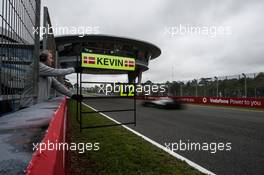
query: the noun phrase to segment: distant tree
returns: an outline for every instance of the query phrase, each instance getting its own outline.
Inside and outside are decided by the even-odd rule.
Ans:
[[[149,80],[148,80],[144,83],[147,84],[154,84]]]

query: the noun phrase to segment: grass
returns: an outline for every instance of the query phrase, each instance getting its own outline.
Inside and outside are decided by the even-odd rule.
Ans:
[[[81,132],[79,130],[79,124],[76,120],[75,113],[76,115],[76,106],[74,101],[69,101],[68,106],[68,117],[69,125],[67,141],[77,143],[94,143],[99,142],[100,149],[97,151],[86,151],[85,153],[81,154],[76,151],[70,151],[68,156],[68,170],[70,175],[91,174],[108,174],[106,175],[118,174],[135,175],[133,174],[152,175],[160,174],[165,175],[196,175],[203,174],[191,167],[186,163],[177,159],[134,134],[120,126],[91,129],[86,129]],[[106,124],[114,124],[110,120],[97,113],[93,113],[83,118],[83,123],[87,126]],[[87,111],[92,110],[87,107],[82,107]]]

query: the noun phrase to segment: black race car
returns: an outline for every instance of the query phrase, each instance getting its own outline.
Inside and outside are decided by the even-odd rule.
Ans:
[[[142,104],[143,106],[148,107],[154,107],[166,109],[182,109],[183,107],[183,105],[180,99],[174,99],[167,97],[163,98],[161,98],[158,100],[144,101]]]

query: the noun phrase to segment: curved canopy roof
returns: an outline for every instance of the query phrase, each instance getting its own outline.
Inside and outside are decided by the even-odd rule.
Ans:
[[[64,35],[55,37],[55,41],[57,46],[69,43],[74,43],[93,42],[102,42],[119,44],[123,45],[128,44],[126,45],[131,45],[138,48],[145,50],[146,50],[151,53],[151,59],[157,58],[161,54],[161,50],[155,45],[145,41],[133,39],[125,37],[116,36],[108,35],[98,35],[93,34],[89,35],[85,35],[83,36],[75,35]]]

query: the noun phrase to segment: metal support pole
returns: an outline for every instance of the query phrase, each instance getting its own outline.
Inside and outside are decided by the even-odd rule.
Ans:
[[[134,126],[136,126],[136,121],[137,123],[136,118],[136,85],[134,82]]]
[[[40,40],[40,36],[39,31],[37,32],[35,32],[35,37],[34,43],[35,47],[34,50],[33,71],[33,103],[36,104],[37,102],[38,95],[38,91],[39,69],[39,58]],[[36,0],[36,16],[35,25],[35,29],[39,29],[40,27],[40,14],[41,2],[40,0]]]
[[[217,87],[216,88],[217,99],[219,97],[219,93],[218,90],[219,92],[218,87],[218,77],[215,77]]]
[[[82,100],[79,100],[80,106],[80,111],[79,109],[80,113],[80,133],[82,130]],[[82,73],[80,73],[80,95],[82,95]]]
[[[180,82],[180,95],[182,98],[182,82]]]
[[[198,78],[196,81],[196,97],[198,97]]]
[[[43,39],[42,46],[43,50],[47,50],[48,46],[47,48],[47,41],[49,29],[48,28],[48,9],[49,8],[45,7],[43,9],[43,37],[42,35]]]
[[[76,119],[79,123],[79,103],[80,102],[76,101]],[[77,73],[77,79],[76,86],[77,84],[76,91],[77,96],[79,93],[79,73]]]
[[[244,89],[245,93],[244,91],[245,97],[247,97],[247,85],[246,76],[243,72],[242,74],[244,77],[245,82],[244,80],[245,84],[244,85]]]
[[[76,119],[79,123],[79,101],[76,101]],[[79,93],[79,74],[77,71],[77,79],[76,86],[77,84],[76,91],[77,96]],[[77,55],[76,60],[76,64],[78,67],[78,61],[79,63],[78,57]]]

